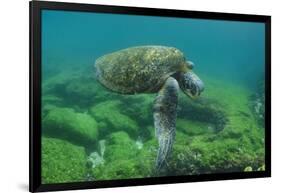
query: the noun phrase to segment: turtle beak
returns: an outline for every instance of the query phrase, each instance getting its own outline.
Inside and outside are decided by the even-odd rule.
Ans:
[[[190,97],[190,98],[195,99],[199,97],[200,95],[204,90],[204,84],[202,80],[194,73],[191,71],[188,72],[183,74],[180,81],[180,86],[184,93]]]

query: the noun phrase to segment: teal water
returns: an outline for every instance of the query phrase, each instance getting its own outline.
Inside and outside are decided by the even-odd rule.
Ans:
[[[113,14],[90,13],[55,11],[43,11],[42,42],[43,63],[46,71],[55,68],[58,64],[51,65],[57,61],[62,61],[61,65],[66,65],[83,66],[93,64],[96,58],[107,53],[133,46],[140,45],[160,45],[173,46],[183,51],[189,59],[196,64],[195,70],[209,75],[252,86],[264,70],[265,57],[264,46],[265,27],[263,23],[244,22],[195,19],[189,19],[162,17],[132,16]]]
[[[160,17],[129,15],[76,12],[43,10],[42,15],[42,46],[43,108],[42,112],[43,122],[43,183],[56,183],[74,181],[147,177],[154,176],[153,167],[157,146],[157,142],[154,136],[154,129],[151,109],[153,101],[155,95],[147,95],[125,96],[112,93],[99,85],[93,78],[94,73],[93,68],[96,59],[105,54],[129,47],[145,45],[157,45],[172,46],[181,50],[187,58],[195,63],[194,71],[204,81],[206,89],[198,103],[185,99],[184,95],[180,95],[176,140],[169,168],[161,175],[190,175],[195,174],[260,170],[264,168],[264,136],[263,121],[264,95],[263,91],[265,58],[265,27],[263,23],[232,21]],[[221,160],[222,153],[229,161]]]

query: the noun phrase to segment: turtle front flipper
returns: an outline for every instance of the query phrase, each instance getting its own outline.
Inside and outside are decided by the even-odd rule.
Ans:
[[[178,94],[179,88],[177,80],[171,77],[169,77],[164,84],[158,94],[154,102],[154,123],[156,131],[156,136],[158,139],[159,145],[156,162],[156,172],[160,171],[166,163],[166,160],[170,154],[172,149],[173,143],[175,138],[176,120],[177,115],[176,114],[177,110],[178,98]]]

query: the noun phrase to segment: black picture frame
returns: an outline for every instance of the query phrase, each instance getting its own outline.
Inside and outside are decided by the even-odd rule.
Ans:
[[[207,181],[252,178],[271,177],[271,17],[263,15],[255,15],[241,14],[192,11],[177,10],[133,7],[114,6],[57,2],[37,1],[31,1],[30,4],[30,102],[29,100],[30,108],[30,163],[29,192],[68,190],[96,188],[120,187],[127,186],[161,184],[190,182]],[[42,184],[41,181],[41,96],[41,9],[58,10],[65,10],[89,12],[113,13],[139,15],[188,18],[214,19],[219,20],[245,21],[256,22],[261,22],[265,24],[265,112],[265,163],[266,167],[265,171],[242,172],[213,174],[204,174],[193,176],[154,177],[139,179],[114,180],[87,182],[80,182],[57,184]]]

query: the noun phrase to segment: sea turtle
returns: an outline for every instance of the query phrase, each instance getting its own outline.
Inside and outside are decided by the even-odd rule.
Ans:
[[[101,57],[96,60],[95,65],[96,78],[100,83],[111,91],[123,94],[152,93],[158,93],[158,94],[154,102],[153,112],[154,124],[156,131],[156,137],[158,138],[159,146],[156,161],[156,171],[160,171],[171,152],[175,136],[177,106],[178,102],[178,94],[179,88],[187,95],[193,99],[199,96],[204,88],[204,84],[192,71],[194,64],[191,62],[186,60],[182,52],[174,47],[158,46],[144,46],[132,47],[108,54]]]

